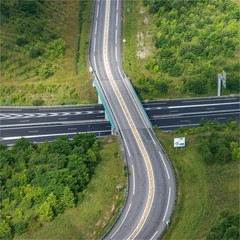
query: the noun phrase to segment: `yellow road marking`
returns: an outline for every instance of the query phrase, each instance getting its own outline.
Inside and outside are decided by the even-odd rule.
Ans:
[[[144,212],[137,226],[137,227],[130,236],[129,239],[134,239],[139,232],[143,226],[145,222],[150,211],[153,199],[154,193],[154,186],[153,173],[151,163],[149,157],[141,139],[139,134],[130,114],[124,101],[122,97],[114,80],[108,63],[107,54],[107,43],[109,19],[109,12],[110,2],[111,1],[107,0],[106,20],[105,24],[104,41],[104,58],[107,75],[117,97],[127,118],[131,128],[137,141],[145,161],[147,167],[149,178],[149,186],[150,184],[148,199]]]

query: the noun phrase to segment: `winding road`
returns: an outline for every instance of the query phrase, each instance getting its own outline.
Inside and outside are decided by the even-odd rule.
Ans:
[[[175,178],[172,169],[163,152],[157,139],[152,130],[151,124],[129,81],[122,70],[121,55],[121,30],[122,8],[122,0],[96,0],[95,3],[91,41],[90,60],[94,73],[95,79],[95,85],[102,99],[109,116],[111,124],[123,141],[125,148],[128,167],[130,172],[129,181],[128,197],[124,208],[118,220],[109,233],[104,237],[107,239],[157,239],[163,231],[170,217],[173,210],[175,197]]]

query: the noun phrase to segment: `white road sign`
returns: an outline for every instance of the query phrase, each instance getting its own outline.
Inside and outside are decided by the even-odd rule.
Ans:
[[[181,137],[183,138],[174,138],[174,147],[185,147],[185,137]]]

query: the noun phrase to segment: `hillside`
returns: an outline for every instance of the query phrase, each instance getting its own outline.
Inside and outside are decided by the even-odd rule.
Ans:
[[[96,92],[92,87],[92,82],[91,75],[88,71],[88,47],[91,25],[91,16],[93,5],[93,1],[66,1],[34,0],[18,1],[9,0],[7,1],[1,1],[1,90],[0,100],[2,105],[30,105],[78,103],[95,102],[97,98]]]
[[[240,53],[239,28],[240,8],[234,0],[184,1],[160,0],[144,0],[136,2],[132,1],[125,1],[124,10],[124,17],[123,36],[126,40],[126,44],[123,45],[124,59],[124,68],[127,74],[130,78],[141,99],[154,99],[184,97],[206,96],[217,95],[217,78],[218,74],[225,70],[227,74],[227,89],[222,89],[222,94],[239,93],[240,88],[239,79],[240,64],[239,61]]]

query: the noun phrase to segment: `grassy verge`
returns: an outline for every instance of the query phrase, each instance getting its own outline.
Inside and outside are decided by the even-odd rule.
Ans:
[[[2,55],[6,56],[5,60],[1,58],[1,80],[0,105],[35,105],[33,100],[41,100],[41,105],[67,104],[84,103],[97,103],[97,95],[96,91],[92,86],[92,77],[88,70],[88,49],[91,26],[91,19],[94,1],[76,0],[78,1],[50,1],[42,6],[43,10],[39,15],[39,21],[44,22],[45,30],[47,36],[51,36],[57,33],[65,42],[65,50],[63,56],[52,60],[47,54],[49,51],[49,46],[53,40],[48,43],[41,42],[44,52],[43,56],[32,59],[28,53],[29,45],[21,46],[16,46],[16,40],[17,36],[15,32],[15,19],[11,18],[1,26],[1,41]],[[44,70],[44,68],[51,70],[51,74],[39,76],[39,72]],[[23,18],[26,23],[34,21],[29,18]]]
[[[173,137],[179,137],[179,134],[173,133],[166,133],[157,131],[157,135],[174,164],[179,179],[180,191],[179,199],[177,203],[172,224],[169,228],[165,237],[167,239],[202,239],[207,235],[213,225],[216,218],[219,212],[225,209],[229,209],[235,212],[239,210],[239,174],[238,172],[239,166],[237,162],[232,162],[225,164],[208,166],[202,161],[201,156],[196,150],[197,138],[197,133],[186,137],[186,148],[181,148],[176,151],[173,146]]]
[[[89,184],[85,194],[84,201],[75,208],[70,209],[66,211],[62,215],[58,216],[50,223],[46,223],[43,228],[36,232],[29,233],[26,239],[99,239],[108,228],[110,223],[116,218],[119,209],[122,205],[124,201],[124,188],[126,185],[126,178],[124,175],[122,155],[119,151],[119,143],[117,138],[111,135],[110,137],[100,140],[102,148],[100,152],[101,157],[101,161],[95,170],[95,174]],[[119,191],[115,187],[119,185],[123,186],[123,190]]]

